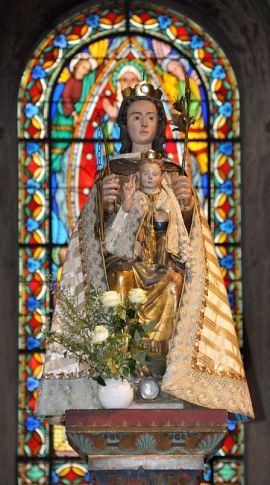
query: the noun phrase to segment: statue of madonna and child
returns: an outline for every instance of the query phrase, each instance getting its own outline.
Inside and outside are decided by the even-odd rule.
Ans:
[[[139,315],[140,322],[156,321],[156,327],[148,336],[148,345],[152,352],[158,352],[166,358],[166,368],[161,380],[162,394],[183,402],[212,409],[226,409],[230,412],[250,417],[254,416],[236,333],[220,268],[209,227],[189,178],[181,173],[180,166],[173,163],[164,151],[166,120],[160,91],[147,82],[143,81],[132,88],[126,88],[123,92],[123,98],[118,117],[122,146],[120,154],[111,160],[111,173],[104,176],[101,182],[103,195],[104,219],[104,237],[100,238],[96,228],[98,219],[97,200],[97,184],[93,186],[71,236],[63,267],[61,285],[69,287],[76,296],[80,307],[84,305],[86,289],[91,286],[104,291],[117,291],[124,300],[132,289],[139,288],[145,291],[146,301],[140,306]],[[37,404],[36,414],[45,416],[63,416],[67,409],[86,409],[101,408],[97,396],[97,383],[86,375],[82,366],[72,354],[66,354],[60,344],[48,344]],[[61,331],[61,321],[56,304],[51,328]]]

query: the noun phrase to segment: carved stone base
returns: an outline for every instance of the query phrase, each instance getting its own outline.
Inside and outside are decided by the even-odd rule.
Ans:
[[[98,485],[141,485],[146,484],[161,485],[165,484],[182,485],[187,484],[194,485],[199,483],[204,461],[219,449],[226,435],[227,412],[223,410],[207,410],[199,408],[197,409],[132,409],[110,410],[71,410],[66,412],[66,432],[69,443],[88,464],[89,470],[93,473]]]

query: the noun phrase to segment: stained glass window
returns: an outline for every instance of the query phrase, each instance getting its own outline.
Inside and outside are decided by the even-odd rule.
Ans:
[[[93,6],[82,10],[58,25],[36,48],[24,71],[19,94],[18,112],[19,161],[20,312],[19,333],[20,368],[19,399],[18,483],[30,485],[88,483],[92,481],[86,467],[67,443],[63,426],[49,426],[45,420],[36,418],[33,413],[43,365],[45,346],[41,328],[50,317],[53,303],[46,284],[47,276],[51,273],[55,279],[59,278],[62,263],[71,230],[92,186],[96,171],[105,162],[98,124],[102,119],[110,155],[119,151],[119,133],[116,119],[121,99],[121,89],[143,79],[148,79],[162,90],[167,119],[171,118],[171,104],[183,95],[185,71],[189,78],[191,90],[191,111],[195,121],[190,129],[188,146],[189,150],[188,169],[210,223],[240,341],[242,345],[241,256],[239,103],[239,95],[234,74],[225,54],[215,42],[201,27],[176,11],[147,5],[147,9],[131,3],[116,6],[108,2],[105,6]],[[240,425],[229,423],[226,441],[211,463],[206,466],[203,483],[243,483],[243,431]],[[176,163],[181,159],[184,140],[168,126],[166,150]]]

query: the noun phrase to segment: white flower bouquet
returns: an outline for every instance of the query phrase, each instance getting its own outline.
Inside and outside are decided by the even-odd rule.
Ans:
[[[76,297],[70,295],[70,291],[58,288],[56,292],[56,299],[59,317],[62,323],[61,332],[53,331],[44,332],[48,342],[57,342],[63,346],[66,355],[72,354],[87,368],[89,376],[104,386],[106,378],[121,378],[130,380],[134,376],[140,375],[143,369],[147,371],[148,366],[151,362],[151,354],[148,350],[147,343],[148,333],[153,331],[157,321],[152,321],[147,324],[140,323],[138,319],[138,311],[141,305],[146,302],[146,291],[137,288],[130,291],[126,301],[122,301],[120,295],[115,291],[100,292],[92,288],[87,292],[83,310],[79,309]]]

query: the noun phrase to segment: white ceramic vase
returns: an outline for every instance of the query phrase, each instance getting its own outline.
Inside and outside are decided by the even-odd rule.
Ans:
[[[127,380],[108,378],[105,380],[106,386],[99,385],[98,393],[98,397],[101,404],[103,408],[109,409],[126,408],[130,405],[133,400],[134,392],[132,386]]]

